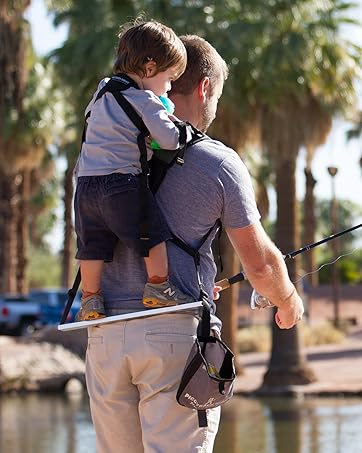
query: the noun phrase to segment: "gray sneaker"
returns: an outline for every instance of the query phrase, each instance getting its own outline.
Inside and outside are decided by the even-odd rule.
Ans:
[[[76,321],[84,321],[93,320],[105,317],[104,300],[102,296],[97,294],[95,294],[85,298],[81,298],[81,307],[75,317]]]
[[[158,284],[146,283],[143,296],[143,304],[148,308],[157,308],[173,306],[180,304],[187,303],[195,302],[194,298],[182,292],[182,291],[167,280],[168,281]]]

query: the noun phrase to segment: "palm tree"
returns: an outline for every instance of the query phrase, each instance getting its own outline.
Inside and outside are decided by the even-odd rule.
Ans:
[[[18,193],[18,187],[21,182],[20,177],[16,178],[17,173],[16,169],[23,150],[17,146],[17,136],[16,132],[21,127],[23,119],[23,99],[25,87],[26,70],[25,63],[26,30],[22,14],[30,2],[25,0],[14,3],[9,1],[2,2],[0,6],[0,34],[3,45],[2,56],[0,66],[0,81],[2,88],[0,96],[0,150],[2,162],[6,162],[6,166],[2,167],[0,174],[1,200],[1,221],[0,230],[1,244],[0,265],[3,270],[1,278],[1,291],[16,291],[17,235]]]
[[[347,139],[350,140],[356,138],[360,138],[362,135],[362,111],[360,111],[356,120],[354,121],[355,125],[353,128],[347,131]],[[362,154],[359,161],[359,164],[361,168],[362,171]]]
[[[283,1],[257,1],[252,3],[246,2],[242,4],[227,2],[227,12],[212,10],[213,20],[223,28],[218,41],[231,66],[231,79],[227,86],[231,91],[230,102],[234,105],[239,104],[241,113],[251,108],[258,113],[260,124],[260,142],[263,150],[270,162],[275,178],[277,199],[276,244],[285,252],[297,249],[299,236],[296,202],[295,175],[297,157],[302,146],[312,147],[324,140],[329,128],[331,115],[352,103],[354,91],[353,83],[359,71],[360,49],[341,39],[338,33],[341,24],[350,21],[342,16],[351,5],[345,1],[317,2],[312,0],[296,1],[292,5]],[[269,369],[264,381],[264,385],[309,382],[313,377],[300,351],[297,329],[283,331],[273,328],[273,347]],[[289,274],[294,281],[297,271],[297,260],[288,262]]]
[[[295,190],[295,180],[296,160],[301,146],[321,142],[330,128],[330,114],[352,103],[354,92],[353,83],[359,71],[358,58],[359,50],[341,39],[338,34],[339,27],[344,21],[340,14],[348,5],[341,1],[321,5],[317,2],[307,1],[296,5],[291,9],[280,3],[267,9],[271,17],[278,17],[274,28],[266,30],[265,38],[266,46],[261,50],[260,61],[265,69],[260,79],[261,89],[265,89],[265,97],[261,98],[262,120],[262,144],[271,161],[276,177],[277,208],[276,241],[281,250],[287,252],[297,248],[299,234]],[[314,376],[299,351],[297,328],[287,331],[282,331],[273,326],[273,347],[268,371],[264,378],[264,385],[299,383],[308,383]],[[289,273],[293,281],[297,274],[297,260],[291,260],[288,264]]]
[[[1,291],[24,293],[28,293],[27,265],[28,259],[29,213],[32,191],[31,177],[33,170],[39,166],[43,159],[50,137],[50,127],[48,119],[52,117],[48,103],[51,98],[46,91],[46,75],[42,66],[36,59],[32,50],[28,23],[23,19],[23,13],[31,1],[7,2],[0,4],[0,34],[5,45],[1,55],[0,78],[3,88],[0,95],[0,150],[2,161],[7,164],[2,166],[0,175],[2,219],[1,228],[0,262],[2,269]]]

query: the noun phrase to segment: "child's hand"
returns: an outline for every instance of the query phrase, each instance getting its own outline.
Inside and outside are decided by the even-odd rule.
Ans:
[[[218,300],[220,297],[220,292],[222,289],[222,287],[220,286],[215,286],[213,289],[213,300]]]

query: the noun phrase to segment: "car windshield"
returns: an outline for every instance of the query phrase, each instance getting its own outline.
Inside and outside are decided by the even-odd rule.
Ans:
[[[45,304],[49,303],[49,297],[47,294],[39,292],[35,293],[31,293],[30,296],[31,300],[41,304]]]

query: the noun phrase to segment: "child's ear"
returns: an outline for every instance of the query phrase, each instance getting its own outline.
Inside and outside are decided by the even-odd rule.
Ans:
[[[156,76],[156,70],[157,66],[155,61],[151,60],[152,61],[148,61],[145,66],[145,77],[153,77],[155,74]]]

